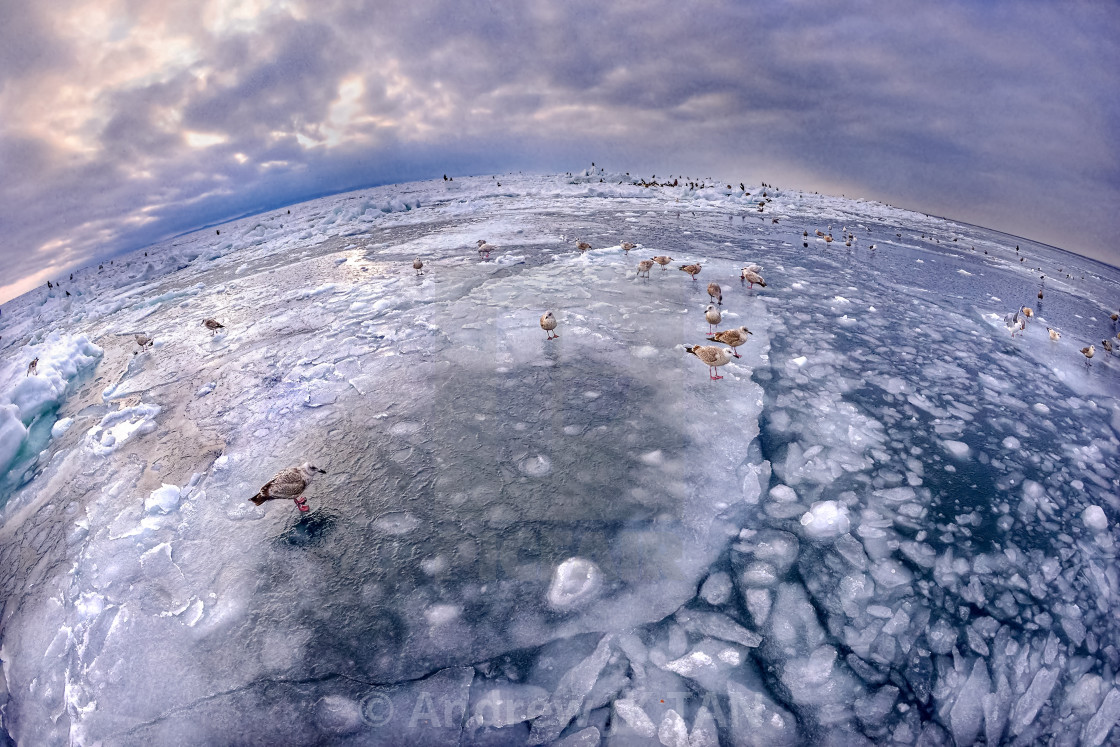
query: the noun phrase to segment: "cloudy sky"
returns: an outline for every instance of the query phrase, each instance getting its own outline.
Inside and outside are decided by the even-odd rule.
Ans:
[[[1113,2],[876,2],[684,0],[70,0],[0,0],[0,302],[92,261],[237,215],[365,185],[470,173],[565,171],[596,163],[635,174],[683,173],[865,197],[1000,229],[1120,265],[1120,91],[1120,4]]]

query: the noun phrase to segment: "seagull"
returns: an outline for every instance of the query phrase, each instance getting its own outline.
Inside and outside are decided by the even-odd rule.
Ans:
[[[37,357],[30,361],[27,370],[27,376],[37,375],[37,367],[39,359]]]
[[[486,242],[486,240],[481,239],[477,241],[479,256],[485,258],[489,258],[491,251],[493,251],[494,247]]]
[[[722,318],[720,310],[714,304],[709,304],[705,311],[705,319],[709,322],[710,328],[709,335],[715,334],[714,333],[713,327],[721,322]]]
[[[655,262],[662,266],[663,272],[666,268],[666,265],[673,261],[672,257],[665,255],[659,255],[650,259]]]
[[[636,245],[630,242],[624,242],[620,245],[623,251],[628,253],[632,249],[636,248]]]
[[[1041,290],[1040,289],[1037,296],[1039,300],[1043,299],[1043,291]]]
[[[1048,327],[1047,329],[1049,336],[1052,341],[1056,341],[1060,339],[1061,335],[1057,330]]]
[[[752,290],[754,284],[758,284],[762,287],[767,287],[766,281],[757,273],[760,268],[756,265],[752,265],[741,269],[741,281],[748,281]]]
[[[154,345],[154,342],[152,338],[142,333],[135,335],[135,340],[142,350],[143,348]]]
[[[1110,340],[1106,339],[1102,341],[1102,347],[1109,353],[1113,353],[1113,346]]]
[[[416,271],[417,275],[421,275],[425,274],[422,271],[423,263],[420,258],[415,258],[412,264],[413,267]]]
[[[639,262],[638,269],[638,276],[645,272],[645,277],[649,278],[649,272],[652,267],[654,263],[653,260],[643,260]]]
[[[715,300],[718,305],[722,306],[722,292],[720,286],[714,282],[710,282],[707,287],[707,291],[710,297]]]
[[[1023,314],[1028,318],[1033,318],[1033,311],[1031,308],[1023,306],[1022,309]]]
[[[702,268],[699,264],[689,264],[680,266],[679,269],[689,274],[692,279],[695,280],[695,276],[700,273]]]
[[[259,490],[257,494],[250,499],[255,505],[260,506],[266,501],[280,499],[292,499],[301,513],[306,513],[310,510],[302,494],[316,473],[326,474],[326,471],[319,468],[309,462],[305,462],[298,467],[290,467],[280,471]]]
[[[1087,347],[1080,350],[1081,353],[1085,356],[1086,360],[1086,365],[1091,365],[1090,362],[1095,353],[1095,346],[1091,344]]]
[[[224,325],[212,318],[207,318],[201,324],[213,332],[212,333],[216,334],[218,329],[224,329]]]
[[[540,321],[541,328],[546,331],[547,337],[550,340],[558,338],[558,335],[553,334],[558,322],[553,312],[550,310],[541,316]]]
[[[581,241],[577,243],[577,247],[581,252],[585,252],[592,249],[592,245],[585,241]]]
[[[685,348],[687,352],[694,355],[710,367],[710,380],[717,380],[724,378],[715,374],[715,368],[721,366],[726,365],[731,359],[731,355],[726,348],[714,346],[696,346],[686,345]]]
[[[744,344],[747,340],[747,336],[753,334],[746,326],[740,326],[742,327],[716,332],[712,338],[714,341],[729,345],[732,349],[732,355],[737,358],[742,358],[739,354],[734,351],[735,348]]]

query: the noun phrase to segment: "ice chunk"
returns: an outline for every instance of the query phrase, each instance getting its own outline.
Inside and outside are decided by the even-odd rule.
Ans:
[[[850,528],[850,524],[847,507],[836,501],[829,500],[814,503],[809,511],[801,517],[800,523],[806,535],[815,538],[837,537],[848,532]]]
[[[966,443],[954,440],[943,440],[942,444],[951,455],[958,459],[965,459],[969,456],[971,449]]]
[[[698,610],[681,609],[676,615],[677,620],[685,630],[707,636],[739,644],[751,648],[759,646],[762,640],[760,635],[747,629],[723,614]]]
[[[549,695],[545,689],[533,685],[510,683],[495,684],[482,687],[477,682],[471,696],[471,715],[467,722],[467,730],[474,730],[484,728],[501,728],[533,719],[544,713],[548,705]]]
[[[732,582],[729,574],[721,571],[711,574],[705,581],[700,590],[700,595],[705,601],[714,606],[724,605],[730,598],[733,588]]]
[[[555,747],[598,747],[601,743],[601,736],[598,728],[591,726],[573,733],[555,743]]]
[[[971,674],[960,691],[949,715],[952,733],[957,745],[969,745],[975,743],[980,731],[983,714],[983,697],[989,694],[991,682],[984,659],[978,658],[974,663]]]
[[[666,747],[690,747],[687,726],[683,718],[674,709],[668,709],[658,729],[657,734],[660,743]]]
[[[1089,747],[1096,747],[1104,743],[1113,727],[1120,718],[1120,691],[1112,687],[1106,696],[1099,710],[1083,727],[1080,736],[1082,745]]]
[[[555,569],[547,595],[549,604],[555,609],[565,611],[578,607],[597,596],[602,586],[602,573],[594,562],[584,558],[574,557],[564,561]]]
[[[556,739],[582,707],[585,698],[595,684],[610,655],[613,636],[608,634],[602,637],[593,653],[564,674],[550,698],[547,711],[542,715],[533,721],[528,744],[535,745],[550,743]]]
[[[0,474],[1,476],[15,458],[20,449],[27,434],[27,430],[19,418],[19,408],[10,404],[0,404]]]
[[[325,733],[340,736],[354,733],[360,730],[363,725],[361,704],[353,699],[338,695],[330,695],[319,699],[314,708],[315,720],[321,731]]]
[[[161,487],[153,491],[145,501],[145,509],[148,514],[165,514],[169,513],[177,508],[180,500],[181,494],[180,488],[174,485],[164,484]]]
[[[780,747],[799,744],[799,739],[796,721],[792,715],[782,708],[764,693],[733,681],[729,681],[727,687],[730,711],[730,731],[733,744],[737,747]]]
[[[711,712],[706,706],[701,706],[697,711],[689,738],[688,747],[719,747],[718,728],[716,721]]]
[[[1030,685],[1016,703],[1010,715],[1011,734],[1020,735],[1034,720],[1040,708],[1045,704],[1057,682],[1059,671],[1055,668],[1042,668],[1035,675]]]
[[[656,735],[657,729],[652,721],[636,700],[628,699],[619,699],[613,702],[614,712],[629,731],[643,737],[651,739]]]
[[[1082,520],[1086,527],[1095,532],[1105,532],[1108,528],[1108,520],[1102,508],[1097,505],[1091,505],[1084,509],[1081,516]]]

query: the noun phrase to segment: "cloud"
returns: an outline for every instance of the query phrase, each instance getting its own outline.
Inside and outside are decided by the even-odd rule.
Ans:
[[[357,186],[469,170],[568,168],[585,160],[612,161],[631,173],[690,172],[818,189],[828,187],[1005,230],[1120,263],[1109,239],[1120,227],[1113,208],[1120,200],[1119,14],[1104,4],[1039,5],[906,2],[845,8],[814,0],[763,6],[725,0],[588,2],[435,0],[410,4],[348,0],[262,2],[243,0],[20,3],[0,0],[0,221],[6,240],[0,252],[0,277],[37,282],[43,275],[245,212]]]

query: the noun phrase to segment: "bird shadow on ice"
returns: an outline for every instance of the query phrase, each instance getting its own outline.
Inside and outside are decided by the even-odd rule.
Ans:
[[[321,546],[333,532],[342,516],[337,512],[324,509],[310,512],[303,516],[274,540],[277,544],[298,547],[312,547]]]

